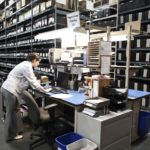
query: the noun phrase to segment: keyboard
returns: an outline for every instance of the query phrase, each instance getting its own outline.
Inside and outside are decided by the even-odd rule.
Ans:
[[[51,91],[50,92],[54,93],[52,94],[57,94],[64,93],[65,95],[66,91],[64,89],[58,88],[53,87]]]

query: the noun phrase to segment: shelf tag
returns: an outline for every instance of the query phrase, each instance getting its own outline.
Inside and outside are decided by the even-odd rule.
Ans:
[[[80,18],[79,11],[78,11],[71,13],[67,14],[67,24],[68,28],[73,28],[80,27]]]

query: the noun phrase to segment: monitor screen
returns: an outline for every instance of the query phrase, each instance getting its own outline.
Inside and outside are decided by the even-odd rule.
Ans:
[[[63,88],[64,89],[68,89],[69,75],[68,73],[64,72],[58,72],[57,81],[57,86]]]

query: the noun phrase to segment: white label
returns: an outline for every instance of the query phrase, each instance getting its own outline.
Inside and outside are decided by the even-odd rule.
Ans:
[[[139,53],[136,53],[136,61],[139,61]]]
[[[150,9],[148,12],[148,19],[150,19]]]
[[[143,76],[146,77],[147,77],[147,69],[144,69],[144,71]]]
[[[119,79],[118,82],[118,87],[121,87],[121,83]]]
[[[119,48],[122,48],[122,43],[123,42],[119,41]]]
[[[146,61],[149,62],[150,60],[150,53],[147,53],[146,56]]]
[[[118,60],[121,60],[121,56],[122,56],[120,52],[118,55]]]
[[[146,47],[150,47],[150,39],[147,39],[146,42]]]
[[[147,25],[147,32],[150,33],[150,25]]]
[[[138,83],[135,82],[134,85],[134,89],[137,90],[138,88]]]
[[[140,47],[141,43],[140,45],[140,39],[137,39],[137,47]]]
[[[129,21],[132,21],[132,14],[129,14]]]
[[[80,27],[80,18],[79,11],[78,11],[76,12],[75,12],[67,14],[67,25],[69,28],[73,28]]]
[[[143,87],[144,91],[147,91],[147,84],[144,84]]]
[[[124,23],[124,16],[121,16],[120,18],[120,22],[121,24]]]
[[[120,69],[117,69],[117,74],[120,74]]]
[[[138,15],[138,20],[142,20],[142,12],[139,12]]]

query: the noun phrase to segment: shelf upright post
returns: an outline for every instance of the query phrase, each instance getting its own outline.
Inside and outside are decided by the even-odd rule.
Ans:
[[[55,20],[54,30],[57,30],[57,14],[58,16],[57,11],[57,6],[55,1],[54,12],[54,22]],[[56,82],[57,76],[57,68],[54,64],[53,68],[54,70],[54,79]],[[54,48],[58,47],[57,46],[57,39],[54,39]],[[51,67],[51,66],[50,65],[50,67]]]
[[[126,55],[126,72],[124,73],[126,73],[125,77],[126,75],[125,82],[125,88],[127,88],[128,90],[129,86],[129,72],[130,60],[130,56],[131,42],[131,33],[132,27],[130,26],[132,25],[128,26],[127,35],[127,42]]]
[[[107,41],[110,41],[110,33],[111,29],[110,26],[107,26]]]
[[[18,24],[17,22],[15,26],[16,28],[16,47],[15,45],[16,49],[15,53],[16,53],[20,52],[18,50]],[[17,12],[16,14],[16,21],[17,19]],[[17,56],[16,58],[16,64],[17,62]],[[14,56],[15,56],[15,55],[14,54]]]
[[[6,26],[4,27],[5,29],[5,53],[7,53],[7,35],[6,22],[6,8],[5,10],[5,17],[4,22],[6,23],[3,23],[3,26]],[[5,8],[7,6],[7,2],[5,0]],[[8,62],[7,57],[5,61],[6,61],[6,65],[7,64],[7,60]],[[7,66],[6,68],[5,68],[7,72],[8,70]]]
[[[30,52],[33,52],[33,40],[32,42],[33,36],[33,0],[31,2],[31,41],[30,39],[31,44],[31,48]]]
[[[116,23],[116,30],[118,30],[119,18],[119,0],[117,2],[117,10]],[[114,56],[115,54],[114,59],[114,65],[117,65],[116,61],[117,63],[117,50],[118,46],[117,43],[118,43],[116,40],[115,45],[115,52]],[[114,67],[114,81],[116,81],[116,70]]]

